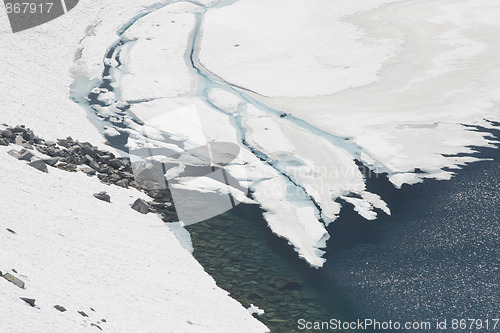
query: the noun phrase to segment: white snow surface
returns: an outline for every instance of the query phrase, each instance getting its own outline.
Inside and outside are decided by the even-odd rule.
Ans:
[[[23,290],[0,277],[1,330],[16,332],[86,332],[98,330],[95,324],[110,332],[268,332],[267,328],[224,291],[217,287],[214,281],[181,245],[171,230],[155,214],[142,215],[132,210],[129,205],[138,197],[147,198],[138,191],[107,186],[81,173],[70,173],[52,168],[45,174],[8,155],[9,147],[0,147],[0,192],[3,198],[0,204],[0,271],[17,276],[27,284]],[[36,134],[48,140],[70,136],[81,141],[88,141],[102,148],[105,138],[87,117],[89,112],[69,99],[70,89],[92,90],[92,86],[71,86],[76,81],[98,82],[105,64],[117,65],[114,60],[102,60],[106,49],[118,39],[117,31],[129,20],[149,6],[159,4],[154,0],[126,2],[114,0],[81,0],[73,10],[49,23],[15,34],[11,32],[5,11],[0,10],[0,34],[2,42],[0,68],[0,122],[12,125],[24,124],[34,130]],[[106,190],[111,196],[112,203],[100,202],[91,194]],[[36,307],[31,307],[19,297],[36,298]],[[114,95],[110,93],[101,97],[107,103],[114,103]],[[66,312],[58,312],[53,305],[65,306]],[[108,128],[107,133],[116,135],[116,129]],[[83,311],[90,317],[84,317],[76,311]],[[16,234],[9,233],[6,228],[14,229]],[[186,235],[185,246],[190,249]]]
[[[419,182],[426,178],[447,179],[454,173],[441,171],[443,167],[458,168],[476,159],[469,157],[446,157],[442,154],[472,153],[471,145],[488,146],[487,134],[473,131],[463,125],[493,126],[485,120],[499,121],[500,117],[497,87],[500,83],[500,48],[496,36],[499,29],[500,4],[493,0],[479,0],[399,1],[299,0],[287,1],[241,0],[233,5],[210,11],[205,16],[199,61],[209,70],[229,83],[254,92],[253,96],[276,109],[292,114],[321,130],[351,139],[364,150],[363,156],[381,163],[396,186]],[[411,174],[417,168],[426,173]]]
[[[15,332],[87,332],[96,329],[90,326],[93,322],[110,332],[266,332],[267,328],[250,316],[247,310],[216,286],[214,281],[182,246],[167,225],[154,214],[142,215],[129,208],[137,197],[147,199],[145,195],[135,190],[104,185],[95,177],[89,177],[82,173],[71,173],[52,168],[45,174],[8,155],[10,147],[0,147],[0,186],[2,193],[0,228],[0,272],[13,274],[25,282],[26,286],[23,290],[0,277],[0,307],[2,314],[2,329]],[[111,204],[94,198],[93,193],[107,191],[111,198]],[[30,307],[18,297],[36,298],[36,308]],[[62,313],[53,308],[54,304],[63,306],[69,311]],[[83,317],[77,311],[84,311],[89,317]],[[6,228],[17,232],[12,234]]]

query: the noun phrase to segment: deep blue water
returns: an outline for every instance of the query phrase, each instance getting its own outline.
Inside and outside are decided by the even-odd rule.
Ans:
[[[496,149],[480,148],[477,156],[489,158],[494,160],[474,163],[459,171],[451,181],[427,180],[423,183],[411,186],[405,185],[400,191],[392,187],[383,175],[368,177],[368,189],[382,196],[393,212],[389,217],[379,214],[380,218],[375,221],[365,221],[349,208],[343,210],[340,217],[329,229],[331,235],[326,256],[328,264],[313,277],[321,288],[335,288],[343,297],[350,310],[352,319],[374,318],[380,321],[431,321],[434,327],[426,332],[458,332],[450,329],[451,319],[492,319],[500,316],[500,150]],[[438,330],[435,326],[435,320],[448,320],[448,330]],[[482,332],[500,332],[500,322],[497,328]],[[459,332],[473,332],[477,331],[468,328]],[[405,330],[405,332],[422,332],[422,330]],[[499,131],[493,133],[498,137]]]

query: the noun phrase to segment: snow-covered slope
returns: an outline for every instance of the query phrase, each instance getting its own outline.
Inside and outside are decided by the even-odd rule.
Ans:
[[[0,147],[0,171],[1,207],[0,230],[0,272],[12,274],[25,282],[26,286],[22,289],[0,277],[0,307],[2,314],[1,330],[16,332],[86,332],[95,329],[91,324],[95,324],[108,332],[263,332],[268,331],[262,324],[250,316],[247,310],[216,286],[214,281],[180,244],[168,227],[157,215],[143,215],[129,208],[136,198],[146,196],[136,190],[104,185],[95,177],[89,177],[80,172],[72,173],[51,167],[47,175],[8,155],[7,152],[11,147]],[[94,198],[92,194],[106,190],[111,197],[111,204]],[[35,307],[31,307],[19,297],[36,299]],[[67,311],[62,313],[55,309],[55,305],[63,306]],[[88,318],[77,312],[82,310]]]
[[[0,277],[0,327],[2,331],[21,332],[85,332],[101,330],[111,332],[267,332],[267,328],[224,291],[217,287],[213,280],[183,247],[159,217],[151,214],[144,216],[131,209],[130,204],[144,195],[135,190],[107,186],[81,173],[70,173],[52,168],[45,174],[8,155],[10,147],[0,147],[0,272],[14,275],[25,282],[25,290]],[[121,26],[155,1],[82,0],[72,11],[49,23],[12,35],[4,9],[0,9],[0,40],[2,44],[0,54],[0,123],[24,124],[45,139],[72,137],[103,147],[105,139],[88,117],[89,112],[69,99],[71,86],[84,70],[90,82],[101,76],[104,67],[102,53],[114,41]],[[111,196],[111,204],[97,200],[92,194],[106,190]],[[19,297],[35,298],[35,307],[30,306]],[[85,37],[93,42],[88,45],[80,41]],[[68,311],[60,312],[54,305],[62,306]],[[87,51],[85,59],[81,58],[82,47]]]

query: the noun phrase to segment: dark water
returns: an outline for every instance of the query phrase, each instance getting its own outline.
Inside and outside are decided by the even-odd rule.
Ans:
[[[259,318],[274,332],[312,332],[296,328],[300,317],[309,321],[327,321],[331,319],[352,320],[371,318],[380,321],[406,321],[428,322],[432,325],[430,329],[402,330],[398,332],[500,332],[500,327],[485,329],[486,319],[492,320],[500,317],[500,235],[500,150],[481,148],[476,156],[490,158],[494,160],[474,163],[461,170],[451,181],[428,180],[421,184],[395,189],[383,175],[369,177],[367,184],[369,190],[382,196],[392,209],[392,217],[380,213],[377,221],[365,221],[348,204],[344,207],[338,220],[328,228],[332,237],[328,243],[326,266],[318,270],[310,268],[298,258],[287,242],[272,235],[257,207],[242,205],[209,221],[190,226],[196,257],[222,288],[226,289],[246,307],[251,303],[266,310],[266,315]],[[451,330],[452,319],[482,319],[483,329]],[[436,329],[436,320],[447,320],[447,330]],[[358,332],[379,332],[369,327]],[[319,332],[336,332],[324,329]],[[386,332],[398,330],[380,330]]]
[[[327,257],[328,261],[322,273],[331,284],[342,290],[352,307],[353,314],[360,318],[375,318],[381,321],[429,321],[434,324],[428,332],[453,332],[450,325],[453,319],[494,319],[500,316],[500,150],[480,148],[477,156],[494,160],[474,163],[459,171],[451,181],[439,181],[431,180],[397,190],[391,187],[383,177],[369,179],[368,188],[383,196],[393,211],[392,217],[383,217],[373,222],[363,221],[350,210],[344,210],[341,217],[330,230],[333,236],[328,245]],[[448,330],[438,330],[435,326],[435,321],[447,319]],[[500,322],[496,328],[482,331],[500,332]],[[478,331],[468,327],[461,332]],[[404,330],[408,332],[420,332],[423,330]]]

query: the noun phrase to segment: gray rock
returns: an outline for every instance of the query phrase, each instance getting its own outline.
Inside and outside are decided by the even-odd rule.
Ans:
[[[74,155],[79,153],[80,149],[80,147],[76,145],[74,145],[67,149],[67,150],[70,154]]]
[[[10,143],[6,140],[2,138],[0,138],[0,146],[8,146],[9,144]]]
[[[101,330],[103,329],[98,325],[94,323],[91,323],[91,326],[93,326]]]
[[[30,166],[38,170],[43,172],[48,173],[48,169],[47,166],[43,160],[36,160],[28,164]]]
[[[24,149],[22,149],[19,153],[19,159],[22,160],[31,161],[31,159],[35,156],[32,153]]]
[[[42,145],[36,145],[35,147],[37,151],[38,151],[43,154],[47,154],[47,147]]]
[[[57,143],[61,146],[63,147],[68,148],[74,144],[74,140],[70,137],[66,138],[68,139],[57,139]]]
[[[52,157],[62,157],[64,155],[64,151],[62,149],[52,146],[50,146],[47,150],[47,155],[51,156]]]
[[[114,173],[109,177],[111,178],[109,178],[111,182],[117,182],[121,179],[119,175],[120,174]]]
[[[90,144],[88,143],[79,143],[79,144],[81,148],[81,152],[83,156],[87,155],[93,158],[94,159],[96,159],[98,155],[97,153],[97,149]]]
[[[147,214],[149,211],[149,205],[145,200],[138,198],[132,205],[132,209],[133,209],[141,213],[142,214]]]
[[[9,149],[8,154],[17,159],[21,159],[18,157],[20,157],[20,153],[18,151],[14,150],[10,150]]]
[[[81,311],[78,311],[79,314],[85,317],[89,317],[88,316],[85,312]]]
[[[110,196],[106,193],[108,192],[102,191],[104,192],[95,193],[93,196],[98,199],[110,203]]]
[[[93,161],[92,160],[89,164],[90,167],[95,170],[98,171],[100,170],[100,166],[97,162]]]
[[[100,172],[102,173],[109,174],[111,173],[111,169],[109,167],[108,168],[106,164],[102,164],[101,167]]]
[[[54,308],[59,311],[62,312],[64,312],[68,310],[62,306],[58,305],[55,305]]]
[[[20,299],[24,301],[32,307],[35,307],[35,304],[36,300],[35,299],[20,297]]]
[[[108,165],[116,169],[121,169],[119,168],[125,167],[125,165],[121,160],[117,159],[113,159],[108,162]]]
[[[11,130],[15,133],[22,133],[26,131],[27,130],[24,125],[19,125],[17,126],[13,129]]]
[[[93,169],[88,167],[82,167],[80,170],[86,174],[90,176],[92,176],[96,174],[96,170]]]
[[[24,142],[23,144],[22,142],[22,147],[26,149],[32,150],[33,148],[33,146],[28,142]]]
[[[88,154],[85,154],[84,157],[88,162],[88,163],[92,163],[90,162],[94,161],[94,158]]]
[[[59,158],[52,158],[48,159],[44,159],[44,162],[48,165],[52,166],[53,167],[59,162]]]
[[[125,188],[128,188],[128,181],[123,179],[121,180],[120,180],[116,182],[115,181],[115,185]]]
[[[74,164],[66,163],[62,162],[58,164],[57,165],[57,166],[59,169],[71,172],[76,172],[77,170],[77,166]]]
[[[5,278],[4,279],[8,281],[22,289],[24,289],[25,285],[25,283],[21,280],[18,278],[14,276],[9,273],[7,273],[1,277]]]
[[[23,139],[25,139],[27,141],[31,141],[35,140],[36,136],[34,134],[32,130],[29,130],[25,132],[22,135]]]
[[[6,230],[13,234],[17,234],[15,231],[9,228],[6,228]]]
[[[16,135],[9,129],[5,129],[7,130],[2,130],[1,132],[1,136],[4,138],[15,139]]]
[[[108,178],[110,177],[104,174],[98,174],[98,178],[102,181],[101,182],[105,183],[109,183],[110,179]]]

